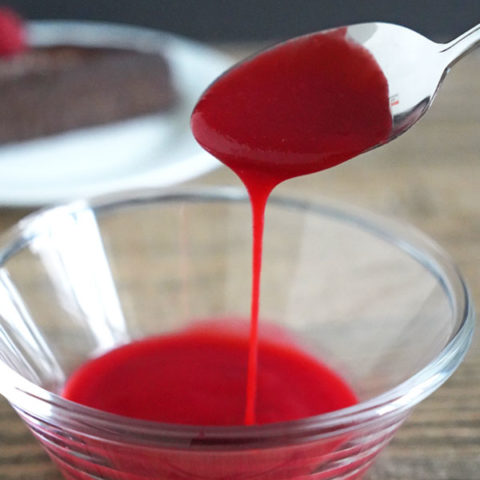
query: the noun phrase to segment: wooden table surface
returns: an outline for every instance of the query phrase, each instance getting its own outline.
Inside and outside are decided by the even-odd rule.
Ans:
[[[277,192],[312,198],[327,197],[343,200],[412,223],[432,237],[451,254],[465,276],[476,304],[480,306],[480,83],[480,55],[474,54],[462,60],[448,76],[432,108],[419,125],[388,146],[378,149],[326,172],[292,180],[277,188]],[[417,408],[367,475],[366,480],[480,480],[480,344],[477,336],[464,362],[450,380]],[[0,480],[57,480],[61,477],[36,442],[5,401],[0,400]],[[235,176],[223,167],[189,183],[194,184],[239,184]],[[0,208],[0,232],[12,225],[29,211]]]

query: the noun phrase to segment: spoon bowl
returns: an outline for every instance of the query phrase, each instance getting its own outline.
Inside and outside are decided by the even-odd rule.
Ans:
[[[442,81],[453,64],[477,46],[480,41],[480,24],[449,43],[438,44],[407,28],[398,25],[374,22],[353,25],[311,33],[277,44],[238,63],[212,83],[202,95],[192,114],[192,131],[198,143],[232,169],[245,181],[245,169],[266,170],[275,184],[286,179],[329,168],[391,141],[413,126],[428,110]]]

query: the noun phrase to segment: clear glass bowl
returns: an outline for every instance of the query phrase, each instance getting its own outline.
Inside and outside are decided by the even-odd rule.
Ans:
[[[59,395],[66,379],[81,363],[118,345],[151,335],[175,331],[204,318],[248,317],[250,301],[250,206],[242,190],[216,188],[204,190],[146,191],[116,195],[89,202],[83,201],[29,215],[0,241],[0,389],[68,479],[340,479],[360,478],[414,406],[440,386],[462,361],[471,340],[474,318],[472,303],[461,275],[436,245],[412,228],[334,204],[273,197],[267,208],[262,289],[261,317],[283,328],[342,375],[356,391],[361,403],[347,409],[296,421],[249,427],[182,426],[130,419],[99,411],[65,400]]]

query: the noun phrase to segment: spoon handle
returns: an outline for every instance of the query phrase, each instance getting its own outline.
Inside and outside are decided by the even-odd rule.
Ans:
[[[448,43],[441,45],[440,53],[446,56],[447,60],[447,66],[450,67],[478,46],[480,45],[480,23],[463,34]]]

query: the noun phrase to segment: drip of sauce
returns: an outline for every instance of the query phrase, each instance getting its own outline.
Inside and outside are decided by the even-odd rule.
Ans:
[[[392,127],[387,80],[372,55],[363,47],[350,40],[346,29],[342,28],[324,33],[311,34],[288,41],[236,66],[214,82],[200,99],[193,112],[191,122],[193,134],[202,147],[233,170],[240,178],[248,190],[252,207],[253,227],[253,251],[250,348],[248,366],[245,424],[256,423],[255,409],[257,382],[258,317],[259,313],[261,266],[265,207],[270,193],[277,184],[290,178],[324,170],[347,160],[387,140]]]

